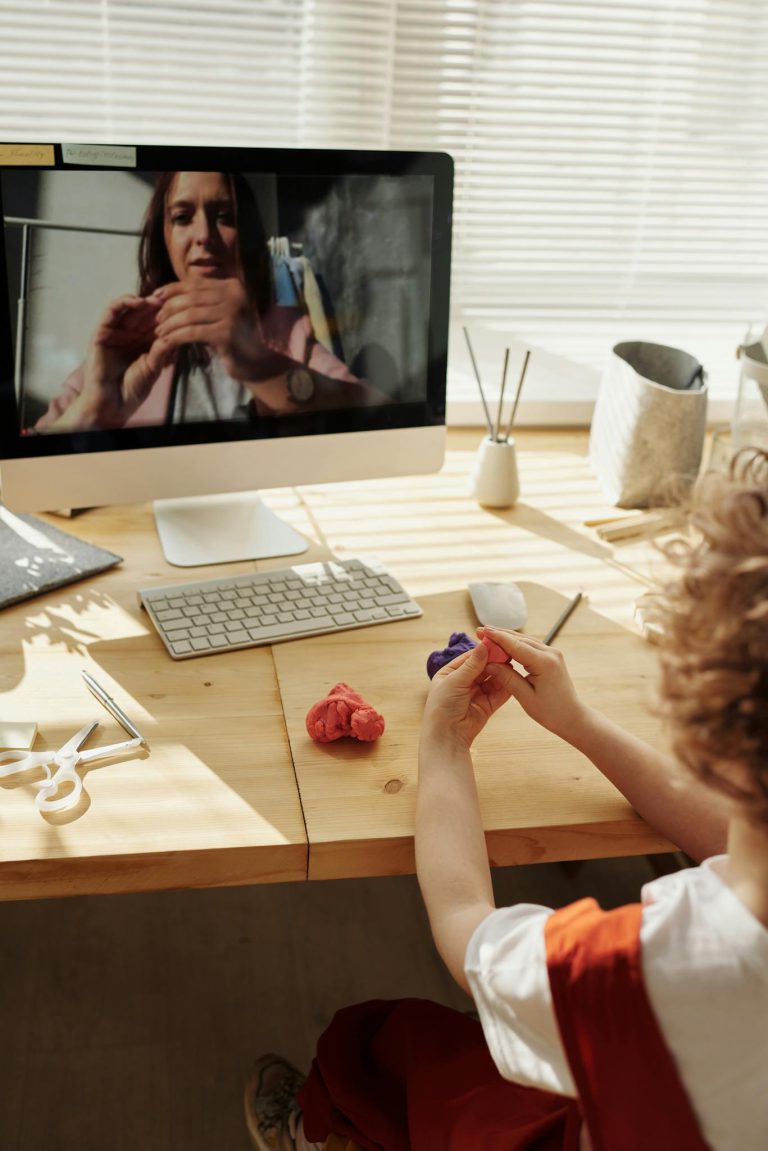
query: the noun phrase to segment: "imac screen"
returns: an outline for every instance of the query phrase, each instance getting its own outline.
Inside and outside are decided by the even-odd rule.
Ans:
[[[66,153],[56,144],[54,165],[39,168],[7,167],[0,170],[4,268],[0,283],[2,459],[401,428],[444,423],[452,173],[450,157],[436,153],[352,152],[154,147],[114,149],[132,154],[131,166],[95,161],[65,164]]]

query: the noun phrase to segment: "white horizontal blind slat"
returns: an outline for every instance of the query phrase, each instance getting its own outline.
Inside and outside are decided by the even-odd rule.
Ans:
[[[649,339],[683,346],[705,362],[714,394],[732,393],[737,375],[733,352],[748,323],[768,314],[768,92],[761,63],[768,48],[768,5],[752,0],[376,0],[0,0],[0,139],[60,140],[424,149],[449,151],[456,160],[450,382],[454,400],[477,398],[461,340],[461,327],[494,328],[543,351],[532,359],[526,385],[527,397],[569,394],[589,398],[611,345],[619,339]]]

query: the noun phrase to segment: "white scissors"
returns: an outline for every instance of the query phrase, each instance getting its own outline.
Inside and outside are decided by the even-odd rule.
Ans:
[[[79,764],[128,752],[144,744],[143,738],[137,737],[117,743],[80,752],[80,747],[89,737],[100,722],[94,721],[87,724],[61,747],[57,751],[31,752],[8,750],[0,752],[0,778],[41,766],[47,778],[34,784],[39,790],[34,804],[40,812],[52,812],[68,809],[77,803],[83,787],[82,781],[76,769]],[[59,797],[58,792],[64,786],[67,793]],[[66,790],[68,783],[72,787]]]

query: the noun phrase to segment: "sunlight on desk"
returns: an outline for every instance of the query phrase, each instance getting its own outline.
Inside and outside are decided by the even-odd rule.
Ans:
[[[174,663],[136,602],[137,588],[185,579],[161,555],[150,507],[99,508],[76,520],[76,534],[126,557],[123,564],[89,581],[72,585],[0,612],[0,700],[3,718],[39,724],[38,748],[57,747],[89,720],[100,718],[93,742],[104,745],[121,737],[116,724],[85,688],[80,672],[86,668],[150,740],[148,757],[102,762],[85,771],[83,807],[44,820],[34,808],[31,783],[8,778],[0,785],[0,899],[84,894],[412,872],[416,750],[427,680],[425,665],[428,652],[445,646],[450,632],[477,626],[466,585],[473,580],[512,580],[524,586],[531,610],[526,632],[541,638],[577,589],[587,596],[557,640],[584,697],[640,736],[657,743],[661,734],[648,708],[656,672],[655,652],[637,635],[632,608],[659,564],[649,540],[609,545],[583,522],[613,515],[588,467],[586,432],[521,432],[517,443],[522,495],[516,507],[501,512],[482,508],[468,495],[470,470],[482,433],[451,430],[448,455],[441,474],[267,492],[264,500],[307,537],[310,549],[299,561],[376,554],[422,605],[423,618]],[[589,763],[509,706],[478,741],[476,761],[489,853],[496,864],[625,855],[670,850]],[[305,712],[339,680],[347,681],[384,714],[388,729],[375,745],[314,745],[304,729]],[[280,559],[194,570],[192,579],[288,565]]]
[[[146,736],[150,752],[82,766],[84,801],[70,812],[44,818],[34,809],[32,777],[9,777],[0,784],[0,893],[4,899],[304,879],[306,874],[306,837],[269,649],[249,653],[249,675],[232,655],[219,657],[214,668],[204,660],[173,667],[174,673],[128,643],[91,645],[89,668]],[[51,650],[36,652],[25,678],[2,697],[7,714],[35,714],[40,727],[37,748],[58,747],[89,718],[101,721],[90,745],[110,743],[122,737],[118,725],[88,692],[80,676],[81,657]]]
[[[321,879],[364,874],[396,874],[413,870],[413,831],[418,733],[428,684],[425,666],[429,651],[444,646],[451,630],[473,630],[472,609],[464,592],[422,596],[423,617],[383,628],[373,653],[367,633],[353,632],[277,646],[274,654],[309,837],[309,877]],[[576,751],[535,725],[513,702],[494,718],[477,743],[475,761],[484,823],[492,860],[497,865],[671,850],[669,843],[650,830],[606,779]],[[559,640],[584,699],[653,744],[662,742],[657,721],[637,701],[650,700],[655,668],[654,652],[641,639],[585,605],[580,605]],[[310,740],[303,720],[310,705],[340,679],[348,682],[384,715],[388,728],[376,744],[366,745],[347,740],[321,747]],[[530,611],[528,634],[542,635],[563,608],[563,597],[539,584],[522,583]]]
[[[652,562],[643,562],[644,571],[622,559],[622,549],[605,543],[583,524],[585,519],[622,514],[606,504],[586,457],[586,437],[580,436],[581,451],[519,450],[521,493],[518,505],[504,511],[480,508],[470,496],[468,476],[481,433],[462,432],[450,437],[468,445],[450,450],[441,474],[343,485],[312,486],[301,490],[332,551],[337,555],[376,554],[415,597],[463,587],[472,580],[539,580],[569,596],[581,588],[596,607],[618,622],[631,627],[635,599],[647,589]],[[645,541],[643,555],[650,550]]]

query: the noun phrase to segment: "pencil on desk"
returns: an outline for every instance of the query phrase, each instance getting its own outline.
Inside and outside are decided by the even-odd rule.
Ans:
[[[627,522],[628,519],[637,517],[629,517],[625,514],[619,514],[606,517],[589,519],[583,520],[583,526],[593,528],[609,524],[614,524],[622,522]]]
[[[553,641],[578,605],[582,598],[582,592],[578,592],[569,603],[552,626],[542,642],[547,646]]]
[[[95,696],[129,734],[134,738],[139,740],[144,746],[148,746],[147,741],[136,728],[127,716],[102,687],[83,669],[81,673],[87,685]]]
[[[595,529],[598,536],[607,542],[612,542],[647,535],[654,535],[672,531],[681,526],[684,518],[679,509],[672,512],[648,514],[638,517],[629,518],[600,526]]]

